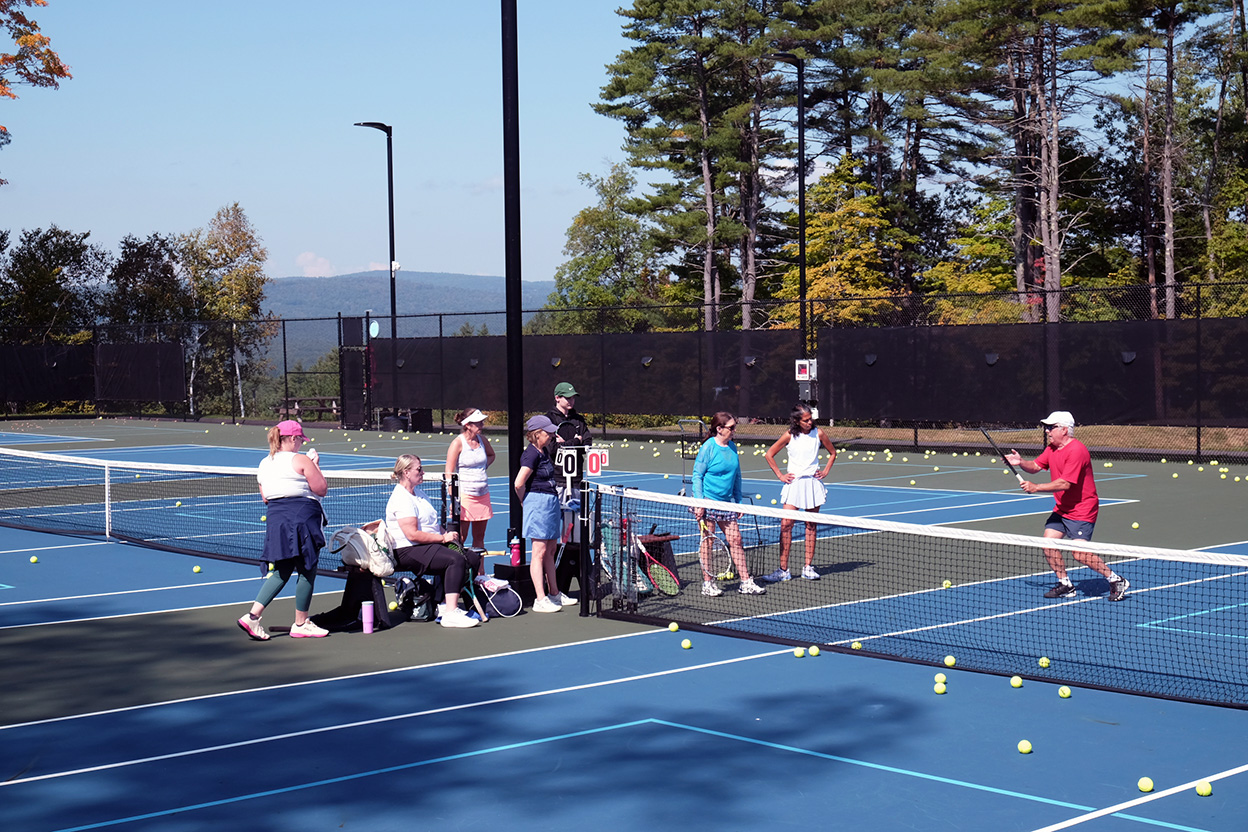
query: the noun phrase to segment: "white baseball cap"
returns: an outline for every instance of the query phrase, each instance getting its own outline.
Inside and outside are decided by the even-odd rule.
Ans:
[[[1075,424],[1072,413],[1065,411],[1054,411],[1046,418],[1041,420],[1043,424],[1073,428]]]

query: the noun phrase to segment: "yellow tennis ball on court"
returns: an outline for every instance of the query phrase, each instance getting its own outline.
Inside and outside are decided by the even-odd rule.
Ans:
[[[663,478],[666,479],[667,479],[671,476],[668,474],[664,474]]]
[[[1179,476],[1180,475],[1176,472],[1172,474],[1172,478],[1177,479]]]
[[[806,653],[805,649],[801,647],[796,647],[798,648],[794,648],[793,653],[794,657],[799,658],[805,657]]]
[[[1212,793],[1212,785],[1207,781],[1200,781],[1195,788],[1196,792],[1199,796],[1206,797],[1210,796]]]
[[[681,643],[681,647],[684,649],[689,649],[693,646],[691,640],[686,638]]]
[[[1148,777],[1141,777],[1137,783],[1138,789],[1142,792],[1147,793],[1153,791],[1154,787],[1153,781]]]
[[[916,481],[914,480],[910,480],[909,484],[913,486],[914,485],[916,484]]]
[[[863,648],[861,642],[856,641],[851,644],[851,648],[854,650],[859,650]]]
[[[1134,529],[1138,529],[1139,527],[1139,523],[1137,522],[1133,522],[1131,526],[1133,530]]]
[[[1047,668],[1051,665],[1050,659],[1046,656],[1041,656],[1038,661],[1038,665],[1042,668]]]
[[[135,476],[135,478],[141,478],[141,474],[136,473]]]
[[[820,655],[820,650],[818,646],[813,645],[808,648],[808,654],[813,657],[816,657]]]
[[[1023,685],[1023,681],[1021,677],[1016,675],[1010,678],[1010,685],[1014,688],[1021,688]]]
[[[947,676],[943,673],[937,673],[934,677],[934,681],[939,683],[943,683],[947,682]]]
[[[761,493],[756,493],[755,498],[756,500],[760,500],[763,498],[762,497]]]
[[[394,611],[398,609],[398,605],[397,601],[391,601],[388,606],[389,611]]]
[[[777,500],[773,498],[771,501],[772,506],[777,504]]]
[[[944,659],[944,664],[948,667],[954,667],[956,663],[956,658],[952,655],[947,655]]]
[[[938,471],[940,470],[938,466],[935,466],[933,469],[934,471]]]
[[[950,580],[947,579],[942,582],[942,587],[946,589],[951,588],[953,584]]]
[[[936,694],[942,695],[946,693],[947,687],[945,683],[939,683],[939,682],[934,685],[933,689]]]
[[[260,521],[263,522],[267,521],[267,515],[261,515],[260,517]]]
[[[671,622],[668,626],[669,631],[673,632],[677,632],[679,629],[679,624],[676,622]]]
[[[1058,690],[1058,694],[1060,698],[1070,698],[1071,694],[1070,688],[1066,686],[1061,686]]]
[[[175,504],[175,507],[181,507],[182,503],[181,501],[177,501]]]
[[[1030,754],[1032,751],[1032,745],[1029,740],[1019,740],[1017,747],[1018,751],[1023,754]]]
[[[202,572],[202,567],[198,565],[195,565],[192,571],[197,574]]]
[[[29,559],[30,564],[37,564],[39,560],[37,556],[32,555]]]

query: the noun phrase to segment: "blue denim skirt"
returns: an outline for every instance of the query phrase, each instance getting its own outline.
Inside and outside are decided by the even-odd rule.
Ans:
[[[522,535],[529,540],[552,540],[559,537],[562,514],[560,504],[557,495],[537,492],[528,492],[523,500],[523,514]]]

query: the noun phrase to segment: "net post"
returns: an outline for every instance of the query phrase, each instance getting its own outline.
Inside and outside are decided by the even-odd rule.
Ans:
[[[107,463],[104,467],[104,506],[105,522],[104,535],[106,539],[111,538],[111,470]]]

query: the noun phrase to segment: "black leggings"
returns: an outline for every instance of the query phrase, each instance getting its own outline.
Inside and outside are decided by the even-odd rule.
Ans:
[[[400,548],[394,552],[396,571],[408,571],[416,575],[433,574],[443,576],[445,591],[459,593],[465,586],[468,566],[477,571],[480,563],[480,553],[468,550],[457,551],[438,543],[429,543]]]

